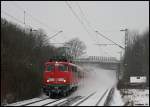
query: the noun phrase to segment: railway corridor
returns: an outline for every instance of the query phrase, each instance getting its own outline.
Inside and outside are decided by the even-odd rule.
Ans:
[[[109,70],[103,69],[92,65],[84,66],[83,66],[88,73],[87,74],[86,78],[83,79],[80,85],[77,90],[67,97],[56,99],[51,99],[44,95],[44,97],[35,98],[28,100],[7,105],[10,106],[96,106],[113,105],[118,105],[118,103],[121,107],[123,104],[123,103],[121,99],[120,94],[115,95],[116,91],[115,85],[117,82],[116,76],[116,72],[113,70]]]
[[[89,93],[87,96],[78,96],[65,98],[59,99],[52,99],[48,98],[42,99],[36,100],[38,99],[31,99],[26,101],[20,102],[15,103],[7,105],[8,106],[82,106],[86,105],[95,106],[103,106],[108,104],[107,99],[109,96],[109,94],[111,91],[107,89],[106,91],[102,93],[102,95],[98,92]]]

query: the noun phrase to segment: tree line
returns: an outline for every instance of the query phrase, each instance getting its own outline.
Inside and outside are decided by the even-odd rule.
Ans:
[[[48,37],[41,28],[35,32],[25,30],[23,27],[16,24],[8,21],[5,19],[1,18],[1,105],[4,103],[9,103],[14,102],[19,100],[23,100],[39,96],[41,94],[42,82],[42,74],[44,70],[44,63],[49,60],[49,58],[53,57],[54,55],[57,56],[63,55],[67,51],[62,51],[63,47],[58,47],[58,48],[48,43],[48,40],[46,43],[46,40]],[[81,42],[79,39],[75,38],[69,41],[73,41],[75,40],[75,44],[77,42]],[[78,51],[79,50],[75,50],[79,52],[76,53],[82,53],[82,50]],[[81,45],[77,45],[78,48],[79,47],[85,43],[81,43]],[[65,43],[70,43],[68,40],[68,42]],[[71,54],[68,55],[71,56]]]
[[[137,32],[129,32],[128,36],[129,38],[128,44],[127,47],[127,51],[126,51],[123,59],[122,62],[121,68],[123,68],[121,72],[123,73],[122,78],[120,84],[121,82],[124,83],[129,83],[130,79],[130,76],[146,76],[147,80],[146,86],[149,87],[149,30],[147,29],[144,33],[140,34]]]

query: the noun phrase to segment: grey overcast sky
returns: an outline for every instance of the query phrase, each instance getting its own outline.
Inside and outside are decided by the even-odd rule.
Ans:
[[[34,29],[42,28],[47,34],[47,35],[51,36],[60,30],[63,30],[63,33],[61,33],[50,41],[53,42],[57,42],[62,43],[72,38],[77,37],[83,41],[87,46],[87,55],[104,56],[111,56],[119,58],[119,52],[125,52],[117,46],[102,46],[100,47],[93,44],[98,43],[105,43],[112,44],[109,41],[97,35],[93,30],[97,30],[117,43],[124,46],[124,32],[120,32],[120,28],[127,28],[130,30],[136,30],[142,32],[149,27],[149,1],[69,1],[66,3],[66,1],[1,1],[1,16],[9,20],[14,22],[19,23],[5,13],[6,12],[19,20],[23,22],[24,16],[23,10],[27,11],[26,12],[25,17],[26,24],[34,27]],[[68,6],[67,4],[68,3],[76,13],[80,19],[80,22]],[[29,15],[31,13],[32,17]],[[44,23],[45,24],[41,24],[41,22]]]

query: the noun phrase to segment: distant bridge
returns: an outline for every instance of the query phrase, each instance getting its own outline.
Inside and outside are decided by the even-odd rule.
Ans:
[[[114,57],[109,57],[95,56],[90,56],[87,58],[78,58],[73,61],[78,62],[92,62],[105,63],[119,63],[119,61]]]
[[[82,64],[80,65],[85,64],[91,64],[102,67],[102,68],[111,69],[117,69],[119,64],[121,63],[114,57],[110,57],[96,56],[90,56],[87,58],[80,58],[74,59],[74,62],[78,64]]]

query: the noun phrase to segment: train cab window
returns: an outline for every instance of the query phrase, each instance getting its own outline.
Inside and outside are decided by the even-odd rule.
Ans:
[[[50,72],[54,70],[54,65],[47,65],[47,71],[49,71]]]
[[[68,66],[66,65],[61,64],[60,66],[59,64],[59,71],[66,72],[68,71]]]

